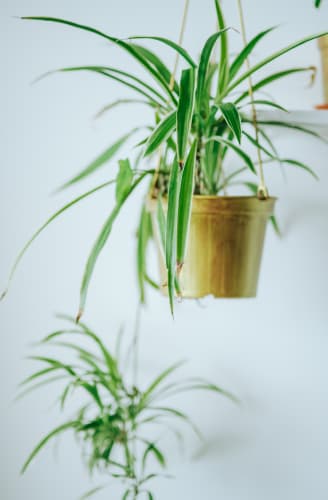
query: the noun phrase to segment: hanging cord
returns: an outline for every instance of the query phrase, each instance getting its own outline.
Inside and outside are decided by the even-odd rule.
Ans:
[[[258,199],[264,200],[268,198],[269,196],[267,188],[265,184],[262,155],[260,149],[257,145],[258,166],[259,182],[257,193]],[[254,100],[254,95],[253,91],[252,78],[249,74],[248,81],[248,90],[251,102],[252,116],[256,142],[259,143],[259,132],[257,120],[257,114],[255,105]],[[247,43],[246,29],[242,4],[242,0],[237,0],[240,20],[241,30],[243,41],[245,47]],[[248,71],[251,68],[250,64],[249,57],[247,57],[245,63]]]
[[[136,314],[134,333],[132,341],[132,345],[133,359],[132,361],[133,365],[132,370],[133,384],[136,388],[138,384],[139,361],[139,344],[140,330],[141,316],[142,304],[139,302],[137,307]]]
[[[189,9],[190,4],[190,0],[185,0],[180,31],[178,42],[180,46],[182,45],[185,33],[187,20]],[[157,182],[161,165],[163,150],[162,144],[159,149],[159,152],[157,164],[154,175],[153,180],[150,191],[151,194]],[[174,66],[170,78],[169,89],[173,92],[175,80],[178,67],[180,54],[177,52],[175,59]]]
[[[180,31],[179,40],[178,42],[180,46],[182,45],[186,28],[186,23],[189,9],[190,1],[191,0],[185,0],[185,2],[182,19]],[[171,92],[174,88],[174,84],[179,62],[179,53],[177,53],[175,58],[175,62],[172,74],[171,73],[170,87]]]

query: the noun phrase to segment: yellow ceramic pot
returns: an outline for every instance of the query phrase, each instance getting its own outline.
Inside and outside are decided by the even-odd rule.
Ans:
[[[320,38],[318,42],[321,53],[322,69],[323,83],[324,103],[328,105],[328,35],[325,36]]]
[[[272,213],[276,199],[260,200],[256,197],[240,196],[242,197],[193,196],[191,222],[186,259],[180,277],[183,298],[199,298],[210,294],[216,297],[252,297],[256,296],[261,259],[267,222]],[[158,248],[161,279],[165,294],[166,272],[164,256],[159,243],[159,235],[156,211],[157,199],[150,199],[148,205],[151,213],[154,233]]]

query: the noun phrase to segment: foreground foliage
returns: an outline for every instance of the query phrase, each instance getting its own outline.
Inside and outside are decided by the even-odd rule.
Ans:
[[[60,384],[58,404],[63,411],[70,402],[74,410],[73,417],[54,429],[40,441],[25,462],[22,470],[24,473],[38,453],[55,437],[69,431],[74,433],[82,447],[84,458],[91,473],[97,470],[122,483],[123,491],[122,500],[142,498],[155,499],[151,489],[151,482],[162,473],[158,470],[166,467],[167,459],[161,445],[168,432],[174,434],[181,440],[181,424],[188,426],[199,436],[201,435],[197,427],[184,412],[166,403],[167,398],[190,391],[206,391],[227,397],[235,401],[233,395],[201,378],[187,378],[176,382],[171,378],[183,363],[177,363],[164,370],[144,388],[140,389],[123,374],[124,355],[121,351],[119,337],[115,355],[109,350],[99,337],[85,324],[76,325],[73,319],[68,318],[70,324],[69,328],[56,331],[47,336],[39,346],[49,349],[51,353],[64,349],[63,356],[33,355],[31,359],[41,364],[40,368],[21,383],[22,397],[32,390],[48,384]],[[104,486],[98,486],[82,497],[87,498],[98,492]],[[80,403],[80,398],[84,393],[83,404],[75,409],[76,392]],[[74,362],[66,362],[67,354],[74,357]],[[87,340],[93,347],[86,347]],[[148,437],[157,435],[155,439]]]

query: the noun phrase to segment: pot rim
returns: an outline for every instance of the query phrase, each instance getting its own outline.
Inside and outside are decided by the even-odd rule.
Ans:
[[[274,206],[277,199],[276,197],[269,197],[265,200],[261,200],[256,196],[228,196],[206,195],[194,195],[192,199],[192,213],[215,214],[223,213],[226,214],[246,214],[255,213],[269,217],[273,212]],[[157,204],[157,197],[148,197],[147,204],[149,210],[154,211]],[[167,200],[165,196],[163,200],[165,204]]]

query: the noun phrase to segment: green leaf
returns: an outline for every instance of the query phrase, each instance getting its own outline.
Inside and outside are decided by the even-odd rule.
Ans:
[[[273,107],[273,108],[278,109],[287,113],[289,113],[289,111],[285,108],[277,103],[269,100],[261,99],[254,99],[253,102],[253,104]],[[242,107],[248,106],[252,105],[251,101],[247,103],[245,103]]]
[[[189,63],[192,67],[196,68],[196,64],[186,50],[182,47],[173,41],[169,39],[163,37],[153,36],[133,36],[127,38],[130,40],[142,39],[147,40],[152,40],[160,42],[174,49],[175,53],[176,52]]]
[[[66,364],[63,363],[56,359],[42,356],[32,356],[28,358],[33,360],[40,361],[41,361],[51,365],[51,366],[55,368],[62,369],[72,376],[76,376],[76,373],[70,365]]]
[[[163,454],[154,443],[146,441],[148,443],[149,443],[143,455],[142,462],[142,467],[144,471],[146,467],[146,462],[148,457],[150,453],[154,456],[160,465],[164,468],[166,467],[166,463],[165,458]]]
[[[57,370],[61,368],[53,366],[52,367],[40,370],[39,371],[24,379],[19,385],[21,387],[33,381],[37,378],[42,377],[47,374],[49,373]]]
[[[310,135],[324,142],[324,143],[328,143],[327,139],[318,133],[313,130],[303,126],[295,124],[295,123],[284,122],[276,120],[265,120],[259,119],[257,124],[271,126],[275,126],[283,128],[286,128],[305,133],[306,134]],[[252,123],[251,121],[248,122]]]
[[[144,155],[145,157],[153,153],[163,142],[167,140],[174,130],[176,125],[176,113],[177,112],[173,111],[162,120],[153,131],[147,140]]]
[[[285,158],[281,158],[280,160],[282,164],[292,165],[293,166],[298,167],[305,170],[306,171],[313,177],[317,180],[319,180],[319,178],[317,175],[309,166],[302,162],[297,160]]]
[[[127,52],[149,72],[153,77],[164,89],[171,99],[175,102],[175,98],[172,93],[164,77],[159,73],[154,68],[148,61],[133,45],[117,38],[106,34],[96,29],[89,26],[80,24],[70,21],[63,19],[51,17],[41,16],[26,16],[21,19],[28,20],[33,20],[37,21],[57,23],[66,25],[71,27],[90,32],[96,35],[106,39],[125,50]]]
[[[168,206],[167,213],[166,236],[165,238],[166,244],[165,250],[166,254],[166,265],[168,277],[168,289],[171,312],[173,316],[174,306],[174,296],[176,272],[176,259],[177,251],[176,244],[177,228],[178,206],[181,177],[181,173],[176,157],[172,166],[168,191]]]
[[[166,413],[167,413],[178,418],[182,420],[189,425],[197,436],[201,439],[202,439],[202,434],[198,428],[190,418],[184,413],[174,408],[168,407],[157,407],[157,406],[152,409],[157,410]]]
[[[138,279],[140,295],[140,301],[143,305],[145,302],[145,290],[144,283],[146,280],[147,247],[151,234],[151,220],[150,215],[145,206],[143,205],[141,213],[140,220],[137,237],[137,261]]]
[[[215,136],[208,138],[208,141],[217,141],[221,143],[226,145],[229,149],[233,150],[246,164],[249,169],[255,174],[256,174],[256,170],[254,165],[251,159],[248,154],[244,152],[241,148],[229,140],[222,138],[224,137],[218,136]]]
[[[236,75],[260,40],[268,34],[272,32],[277,27],[272,27],[259,33],[247,43],[247,44],[240,53],[239,53],[231,64],[229,74],[229,81],[231,81]]]
[[[195,70],[191,68],[182,71],[180,86],[180,92],[176,118],[177,120],[177,148],[178,162],[180,166],[183,166],[191,127],[194,108],[195,92]]]
[[[311,71],[312,73],[316,69],[312,66],[309,67],[305,67],[293,68],[275,73],[268,76],[256,83],[252,87],[253,93],[273,82],[282,78],[284,78],[293,74]],[[246,97],[250,95],[248,90],[244,92],[235,100],[235,104],[240,102]]]
[[[99,486],[90,490],[81,496],[79,500],[85,500],[93,496],[97,493],[105,488],[105,486]]]
[[[121,137],[113,144],[102,153],[86,167],[75,176],[65,183],[60,189],[63,189],[72,185],[82,180],[88,176],[92,174],[112,159],[119,151],[131,136],[135,133],[137,129],[133,129],[132,131],[126,134]]]
[[[131,73],[108,66],[93,66],[89,65],[87,66],[67,67],[47,72],[39,77],[36,81],[39,81],[46,77],[56,73],[79,72],[92,72],[97,74],[114,80],[133,90],[147,98],[152,105],[156,107],[162,107],[167,105],[167,99],[153,87]]]
[[[132,183],[134,174],[133,173],[129,159],[125,159],[123,160],[119,160],[119,171],[116,180],[116,200],[118,204],[123,199],[124,199],[127,194],[131,188]]]
[[[241,126],[241,119],[238,110],[234,104],[229,102],[220,104],[220,109],[227,124],[233,133],[239,144],[241,141],[241,135],[242,131]]]
[[[157,200],[157,220],[159,228],[159,232],[160,240],[162,246],[163,252],[163,254],[165,254],[166,244],[166,218],[164,210],[161,196],[159,196]]]
[[[4,298],[8,290],[14,276],[17,268],[19,264],[26,252],[34,241],[43,231],[46,227],[63,213],[77,203],[82,200],[90,196],[96,192],[114,183],[116,180],[111,180],[100,185],[94,188],[79,196],[64,206],[56,212],[35,232],[22,249],[17,256],[9,275],[8,281],[6,289],[1,296],[0,300]]]
[[[22,469],[21,472],[23,474],[29,466],[32,461],[39,452],[48,442],[51,439],[57,435],[69,429],[75,428],[78,424],[78,422],[74,421],[70,421],[56,428],[52,431],[44,438],[39,442],[39,443],[34,449],[24,464]]]
[[[196,95],[196,104],[199,114],[202,110],[202,101],[204,97],[204,91],[206,88],[206,80],[210,64],[211,55],[214,47],[218,39],[228,28],[218,32],[209,37],[204,46],[201,54],[200,59],[197,78]]]
[[[323,32],[318,34],[309,36],[295,42],[280,50],[275,52],[252,67],[244,73],[227,88],[223,94],[222,98],[229,94],[236,87],[251,75],[274,60],[279,58],[283,55],[287,53],[304,44],[328,34],[327,32]]]
[[[147,59],[149,63],[153,66],[162,77],[164,77],[168,85],[171,85],[172,76],[172,72],[155,53],[149,50],[148,48],[134,44],[132,45],[136,50],[140,52],[143,57]],[[177,94],[179,94],[179,86],[175,80],[173,86],[173,91]]]
[[[149,172],[144,172],[131,186],[129,190],[121,200],[116,205],[104,224],[96,241],[93,246],[86,264],[80,291],[80,305],[77,317],[77,323],[83,314],[83,313],[90,281],[93,274],[94,268],[98,258],[110,235],[113,224],[121,209],[126,200],[138,185]]]
[[[220,62],[219,65],[219,76],[218,83],[217,100],[219,100],[219,97],[225,89],[228,82],[229,74],[229,56],[228,37],[227,32],[223,32],[221,38]],[[218,23],[219,29],[222,31],[226,29],[225,21],[222,10],[220,4],[220,0],[215,0],[215,5]]]
[[[97,119],[101,117],[106,113],[114,108],[123,104],[142,104],[150,106],[153,108],[157,106],[156,105],[150,101],[138,99],[118,99],[102,107],[96,114],[94,118]]]
[[[149,397],[160,384],[165,380],[174,372],[179,368],[186,362],[182,361],[179,361],[181,362],[176,363],[163,371],[160,374],[150,385],[144,392],[142,395],[140,404],[142,407],[146,404]]]
[[[80,386],[85,389],[86,392],[91,395],[94,400],[101,410],[103,410],[104,407],[101,399],[96,385],[93,385],[86,382],[81,381],[77,384]]]
[[[279,158],[278,158],[274,155],[258,141],[253,137],[249,134],[247,132],[243,131],[243,135],[257,148],[258,148],[262,151],[270,158],[275,160],[280,161]]]
[[[67,334],[77,334],[86,336],[92,339],[97,345],[101,351],[107,366],[110,374],[112,378],[119,382],[121,381],[121,379],[116,361],[105,346],[99,337],[92,331],[84,323],[80,322],[79,325],[80,329],[75,331],[69,330],[66,331],[64,330],[57,331],[47,336],[43,341],[44,343],[51,341],[59,336]],[[69,316],[65,315],[58,315],[59,318],[69,321],[75,325],[76,323],[75,319]]]
[[[192,204],[192,199],[194,188],[195,166],[196,162],[197,148],[198,143],[196,138],[189,153],[183,170],[179,198],[177,234],[177,261],[178,269],[181,269],[185,258],[190,224]]]

